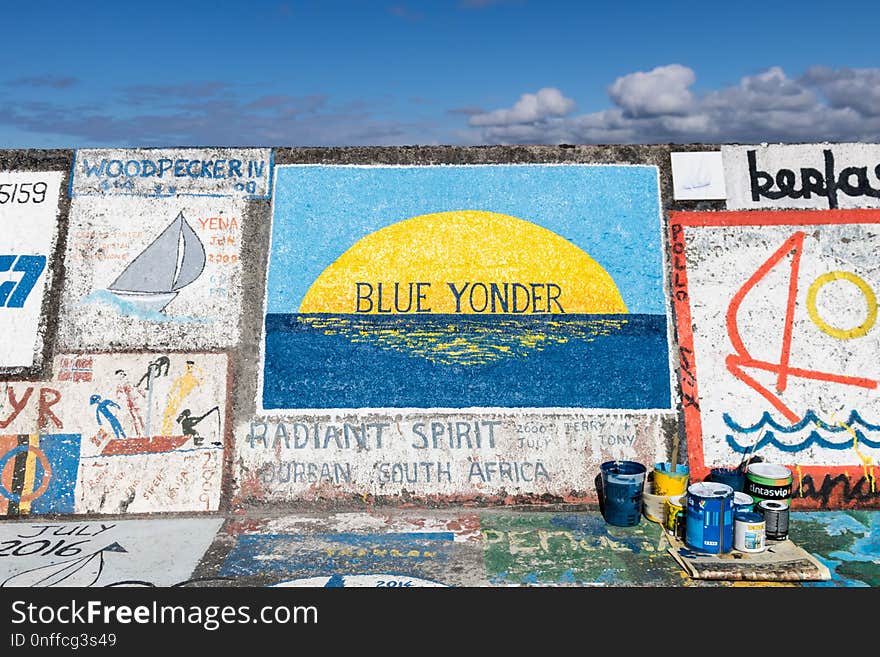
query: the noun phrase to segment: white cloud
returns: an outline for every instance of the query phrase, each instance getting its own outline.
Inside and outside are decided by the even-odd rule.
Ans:
[[[693,96],[689,88],[694,83],[696,78],[692,69],[676,64],[658,67],[648,72],[636,72],[618,78],[608,89],[609,96],[616,105],[623,109],[625,116],[633,118],[667,115],[683,115],[691,109],[693,102]]]
[[[559,117],[567,114],[574,109],[575,105],[574,101],[566,97],[557,89],[550,87],[539,90],[536,94],[527,93],[522,95],[512,108],[495,110],[487,113],[474,114],[469,120],[470,126],[512,126],[539,122],[551,117]]]
[[[554,99],[565,99],[567,110],[557,103],[555,112],[537,110],[538,104],[533,102],[531,113],[527,112],[526,93],[512,109],[501,109],[471,117],[470,125],[482,127],[483,143],[509,144],[514,143],[725,143],[847,141],[880,141],[880,69],[835,69],[815,66],[798,78],[789,77],[779,66],[741,78],[738,83],[696,95],[692,89],[697,77],[692,69],[676,64],[621,76],[607,88],[612,108],[579,115],[570,115],[574,102],[554,88]]]
[[[880,69],[854,69],[844,68],[836,70],[827,67],[815,66],[808,69],[802,80],[804,84],[812,85],[821,90],[832,108],[851,108],[863,115],[873,117],[880,116]]]

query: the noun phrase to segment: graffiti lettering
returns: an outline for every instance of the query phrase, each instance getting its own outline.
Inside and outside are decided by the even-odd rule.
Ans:
[[[868,505],[880,499],[880,492],[872,492],[867,477],[861,477],[853,484],[849,476],[842,474],[833,477],[827,473],[824,477],[821,486],[817,489],[812,476],[805,474],[798,487],[792,494],[793,498],[805,498],[819,501],[823,508],[829,508],[829,502],[833,497],[835,501],[834,507],[845,506],[854,502],[858,505]]]
[[[357,449],[382,448],[383,431],[391,425],[387,422],[359,423],[343,423],[341,427],[331,424],[323,427],[317,422],[310,424],[295,421],[290,427],[284,422],[277,422],[271,441],[268,434],[269,428],[268,423],[254,420],[250,424],[250,431],[247,439],[252,449],[260,441],[265,449],[281,447],[299,449],[310,447],[317,449],[326,449],[332,445],[340,449]]]
[[[420,422],[413,424],[412,431],[419,438],[411,443],[414,449],[424,449],[430,447],[437,449],[451,448],[456,449],[470,449],[483,447],[483,440],[489,448],[495,448],[495,437],[494,430],[496,426],[500,425],[501,421],[485,420],[484,421],[462,422],[430,422],[430,443],[427,431],[428,423]]]
[[[527,438],[519,438],[517,446],[521,449],[527,448],[534,449],[543,449],[550,446],[551,442],[551,438],[535,437],[529,437]]]
[[[699,411],[699,404],[697,400],[696,389],[696,375],[694,370],[693,351],[686,347],[682,346],[679,348],[680,364],[680,377],[682,389],[682,401],[685,406],[693,407]]]
[[[526,313],[566,313],[559,300],[562,291],[556,283],[499,283],[467,282],[461,283],[447,282],[455,303],[455,313],[493,313],[521,314]],[[431,313],[427,298],[432,283],[424,282],[392,283],[383,283],[355,282],[355,313]]]
[[[202,489],[199,496],[199,501],[205,505],[205,510],[211,510],[212,491],[214,488],[214,481],[217,469],[211,452],[207,452],[202,466],[201,479],[202,477]]]
[[[426,313],[431,311],[431,307],[423,307],[422,303],[426,298],[426,293],[421,291],[423,287],[431,287],[429,282],[409,282],[406,307],[401,303],[402,295],[400,289],[401,283],[395,281],[393,295],[393,306],[389,303],[383,307],[383,293],[384,285],[381,281],[374,286],[365,282],[356,282],[356,298],[355,313],[369,313],[374,311],[380,313],[407,313],[411,312]],[[374,305],[373,296],[374,289],[376,293],[376,300]],[[413,310],[413,299],[415,293],[415,307]],[[386,301],[388,296],[386,292]]]
[[[238,230],[239,227],[237,218],[233,217],[229,218],[219,217],[209,217],[205,218],[197,218],[202,228],[206,230],[220,230],[227,231]],[[220,237],[218,238],[211,238],[223,240],[231,239],[233,244],[235,237]]]
[[[61,394],[58,390],[51,388],[40,388],[38,400],[38,426],[42,429],[48,428],[50,422],[54,424],[59,428],[63,428],[61,420],[50,408],[61,400]],[[16,419],[25,408],[34,390],[32,386],[27,387],[22,397],[17,400],[13,387],[7,384],[6,389],[8,401],[12,408],[11,412],[4,419],[0,419],[0,429],[5,429]]]
[[[29,202],[36,204],[44,202],[48,187],[47,183],[40,181],[35,183],[26,182],[18,183],[0,183],[0,205],[14,202],[20,204],[25,204]]]
[[[532,283],[526,284],[518,282],[500,284],[496,283],[468,282],[461,284],[461,289],[457,288],[455,283],[447,283],[455,299],[455,313],[462,313],[462,301],[467,291],[467,307],[473,313],[506,313],[519,314],[528,312],[537,313],[554,313],[553,304],[557,307],[559,313],[566,313],[559,301],[561,287],[554,283]]]
[[[330,482],[335,484],[351,482],[351,463],[307,463],[295,461],[283,461],[278,463],[266,463],[261,467],[260,476],[264,484],[268,484],[273,482],[282,483],[313,483]]]
[[[609,423],[602,419],[591,419],[572,422],[564,422],[565,430],[596,432],[602,432],[608,430]],[[633,427],[625,418],[620,425],[624,430],[628,430]]]
[[[40,388],[38,407],[38,425],[40,429],[44,429],[48,428],[50,420],[57,428],[64,428],[60,418],[50,409],[61,400],[61,394],[58,390],[50,388]]]
[[[327,548],[324,553],[328,556],[364,557],[368,556],[385,557],[408,558],[434,558],[438,555],[436,551],[414,549],[410,549],[405,551],[392,548],[388,549],[380,548],[346,548]]]
[[[685,245],[683,239],[683,228],[681,224],[673,224],[671,228],[673,259],[672,267],[673,271],[673,285],[675,297],[679,301],[684,301],[688,298],[687,283],[685,272]]]
[[[82,170],[86,177],[109,177],[148,178],[179,177],[220,179],[250,177],[262,177],[266,165],[264,161],[243,161],[238,159],[194,160],[179,158],[160,158],[156,160],[143,159],[139,160],[131,159],[126,161],[102,158],[99,162],[90,162],[84,157]],[[246,163],[246,175],[242,168]]]
[[[54,536],[73,536],[71,535],[94,537],[104,532],[115,528],[117,524],[111,524],[107,525],[100,523],[100,530],[94,525],[54,525],[50,524],[44,525],[32,525],[32,528],[40,530],[36,534],[26,535],[21,533],[17,534],[18,538],[30,539],[46,535],[49,530],[54,529],[50,534]],[[92,532],[95,528],[97,531]]]
[[[529,462],[487,461],[483,462],[473,461],[470,465],[468,478],[471,482],[478,480],[483,482],[504,481],[518,482],[523,481],[529,482],[543,479],[547,481],[552,480],[542,461]]]
[[[423,462],[401,463],[388,463],[384,462],[377,465],[377,483],[431,483],[443,481],[452,482],[450,462]]]
[[[636,438],[635,436],[622,436],[617,435],[613,436],[604,436],[599,440],[602,445],[612,446],[619,445],[630,446],[634,446]]]
[[[838,208],[838,191],[852,197],[867,196],[880,199],[880,188],[873,188],[869,180],[868,167],[846,167],[837,174],[832,150],[826,148],[823,152],[824,160],[824,172],[811,168],[800,168],[800,186],[798,186],[798,173],[789,169],[779,169],[774,176],[757,168],[756,150],[747,151],[751,191],[751,197],[754,202],[759,202],[762,197],[773,200],[784,198],[797,199],[801,198],[810,199],[812,195],[828,198],[829,208],[834,209]],[[874,177],[880,179],[880,163],[874,169]]]
[[[558,555],[582,551],[589,551],[597,547],[608,547],[622,551],[629,550],[630,548],[608,536],[595,536],[564,530],[531,529],[502,531],[493,529],[483,529],[481,532],[484,542],[489,546],[499,545],[506,548],[510,554],[553,554]],[[643,548],[647,551],[653,551],[654,547],[647,543]]]
[[[0,255],[0,272],[6,272],[10,271],[24,274],[19,281],[5,281],[0,284],[0,307],[4,306],[10,308],[22,308],[46,266],[46,257],[41,255]]]
[[[45,539],[29,542],[24,542],[20,540],[9,540],[0,542],[0,546],[7,546],[0,548],[0,557],[13,556],[29,556],[37,554],[44,556],[54,555],[64,557],[74,556],[82,552],[82,548],[76,547],[88,542],[87,540],[77,541],[70,543],[62,539],[53,544],[52,541]]]

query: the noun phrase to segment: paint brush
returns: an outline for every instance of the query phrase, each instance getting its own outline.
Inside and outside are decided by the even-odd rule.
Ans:
[[[677,472],[677,462],[679,453],[680,441],[680,436],[677,430],[673,437],[673,444],[671,456],[672,472]]]
[[[740,463],[737,469],[742,470],[747,458],[763,436],[766,432],[766,428],[754,442],[749,447],[744,453]]]

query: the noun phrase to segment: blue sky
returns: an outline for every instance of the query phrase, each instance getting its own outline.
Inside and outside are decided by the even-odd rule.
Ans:
[[[121,2],[45,0],[37,3],[8,2],[3,5],[3,66],[0,70],[0,143],[4,148],[187,145],[338,145],[808,141],[880,140],[880,55],[876,46],[880,3],[855,0],[848,2],[598,2],[558,0],[344,0]]]

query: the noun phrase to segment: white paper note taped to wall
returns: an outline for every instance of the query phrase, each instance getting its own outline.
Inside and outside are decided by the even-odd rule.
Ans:
[[[724,172],[721,152],[671,152],[671,161],[673,180],[674,200],[721,200],[726,199],[726,192]]]

